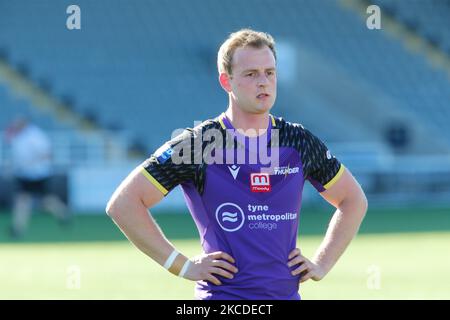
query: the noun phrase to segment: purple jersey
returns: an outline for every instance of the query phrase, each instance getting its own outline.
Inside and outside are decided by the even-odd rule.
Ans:
[[[223,113],[216,119],[206,121],[193,129],[186,129],[184,133],[167,142],[143,163],[143,173],[155,186],[165,194],[180,184],[183,190],[187,205],[197,226],[205,254],[223,250],[234,257],[238,271],[232,280],[219,276],[222,285],[217,286],[207,281],[198,281],[196,287],[196,299],[301,299],[298,293],[300,276],[292,276],[290,272],[299,266],[287,267],[288,255],[296,246],[303,185],[306,179],[321,193],[337,181],[344,171],[343,165],[331,154],[320,140],[300,125],[287,122],[283,119],[270,116],[267,133],[254,138],[245,137],[236,131]]]

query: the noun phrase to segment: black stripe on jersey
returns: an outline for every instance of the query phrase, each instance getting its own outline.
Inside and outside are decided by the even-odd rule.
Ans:
[[[206,164],[195,160],[199,159],[202,160],[203,152],[207,144],[212,142],[197,141],[197,139],[202,139],[204,131],[211,129],[217,129],[222,131],[220,124],[217,120],[208,120],[193,128],[188,128],[182,133],[166,143],[172,148],[176,147],[181,150],[180,157],[183,156],[182,150],[183,144],[188,146],[191,151],[189,164],[182,163],[178,164],[174,164],[171,157],[163,163],[159,163],[156,156],[153,153],[148,159],[144,161],[142,165],[152,177],[158,181],[164,188],[170,191],[178,185],[183,183],[192,182],[201,195],[203,191],[206,172]],[[195,146],[200,142],[201,148],[195,148]]]
[[[282,147],[291,147],[295,149],[300,153],[303,173],[305,179],[312,179],[324,186],[334,178],[338,172],[341,166],[340,162],[328,152],[328,149],[323,142],[300,124],[287,122],[282,118],[276,118],[275,116],[276,129],[279,129],[279,145]]]
[[[171,157],[163,163],[159,163],[156,156],[153,153],[142,165],[148,173],[168,191],[170,191],[178,185],[183,183],[192,182],[201,195],[203,192],[206,175],[206,170],[207,164],[203,163],[203,152],[208,144],[213,143],[213,141],[198,141],[195,139],[202,139],[204,132],[210,129],[218,129],[222,134],[224,148],[227,144],[227,139],[231,138],[226,133],[226,129],[223,129],[217,117],[216,119],[206,121],[194,128],[187,128],[183,133],[169,141],[165,143],[173,148],[182,149],[183,144],[189,145],[191,151],[190,158],[190,163],[174,164]],[[327,154],[328,150],[322,141],[315,136],[309,131],[299,124],[287,122],[283,119],[274,117],[275,121],[275,126],[271,129],[279,129],[279,139],[277,144],[277,139],[271,139],[270,145],[273,147],[277,146],[293,148],[299,152],[301,158],[303,174],[305,179],[313,180],[324,186],[334,178],[338,172],[341,165],[339,161],[335,158],[328,159]],[[196,145],[201,145],[201,148],[195,148]],[[236,141],[233,144],[236,149]],[[181,152],[179,156],[183,156]],[[200,159],[200,161],[193,161]]]

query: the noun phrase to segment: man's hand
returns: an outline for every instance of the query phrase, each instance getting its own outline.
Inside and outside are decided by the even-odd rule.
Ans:
[[[300,283],[304,282],[310,279],[317,281],[321,280],[325,275],[325,271],[317,264],[312,262],[308,259],[302,255],[300,249],[296,248],[289,254],[288,259],[289,259],[288,263],[288,267],[292,267],[296,265],[300,265],[290,273],[294,276],[301,274]]]
[[[213,274],[219,275],[229,279],[233,279],[235,273],[239,270],[233,265],[230,263],[235,263],[235,259],[228,254],[224,252],[220,252],[216,252],[208,254],[202,254],[191,259],[191,263],[185,275],[186,280],[187,279],[196,281],[201,280],[206,280],[216,285],[221,285],[221,281],[215,276]]]

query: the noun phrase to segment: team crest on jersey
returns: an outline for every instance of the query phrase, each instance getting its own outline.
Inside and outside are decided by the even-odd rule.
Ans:
[[[271,192],[270,175],[267,173],[251,173],[250,178],[250,183],[251,191],[254,192]]]
[[[163,164],[164,163],[170,158],[173,153],[173,149],[167,144],[165,144],[155,151],[154,155],[156,158],[159,164]]]

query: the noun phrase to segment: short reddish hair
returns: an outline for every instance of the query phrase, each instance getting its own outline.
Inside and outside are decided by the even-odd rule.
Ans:
[[[250,29],[242,29],[236,32],[231,33],[227,40],[222,44],[218,52],[217,62],[218,68],[219,73],[226,73],[230,75],[232,74],[232,60],[234,53],[237,48],[249,46],[255,48],[262,48],[265,46],[269,47],[273,54],[276,61],[275,42],[273,38],[270,34],[262,32],[255,31]]]

